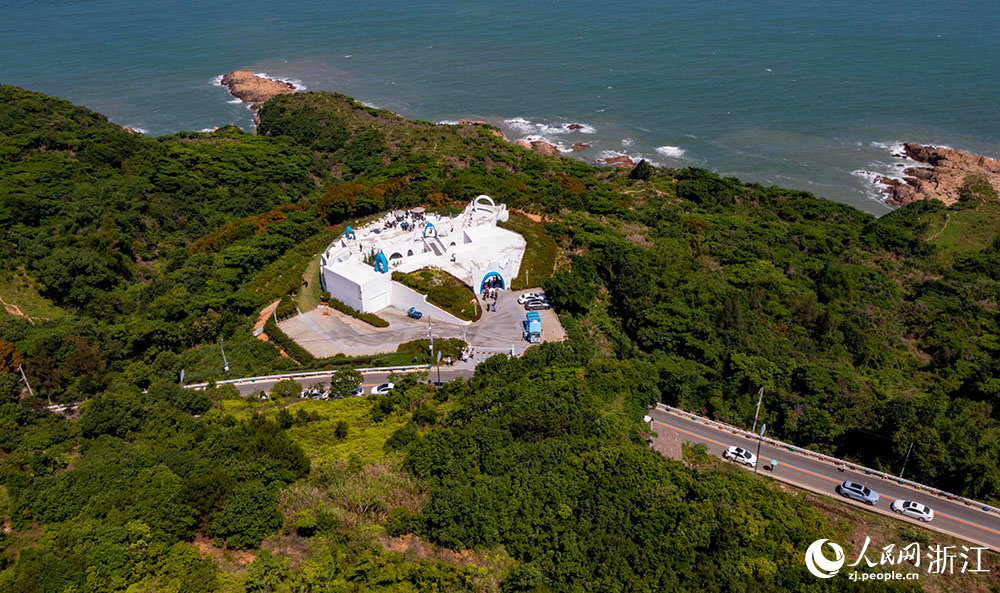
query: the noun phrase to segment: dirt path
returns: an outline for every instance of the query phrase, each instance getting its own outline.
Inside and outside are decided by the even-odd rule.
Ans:
[[[927,238],[927,241],[932,241],[937,239],[946,229],[951,219],[952,213],[949,211],[946,215],[946,220],[944,224],[941,229],[940,229],[935,233],[931,236]]]
[[[25,317],[34,326],[34,319],[29,316],[25,315],[16,304],[8,303],[0,296],[0,304],[2,304],[7,313],[14,316]]]

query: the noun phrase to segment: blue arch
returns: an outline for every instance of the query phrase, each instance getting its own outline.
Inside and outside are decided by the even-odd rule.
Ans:
[[[492,277],[496,277],[500,279],[500,288],[505,290],[505,283],[503,278],[498,272],[492,271],[489,272],[483,277],[480,288],[481,293],[485,287],[485,285],[487,280]]]
[[[351,226],[347,226],[346,230],[345,231],[345,239],[355,239],[356,241],[356,235],[355,231]]]
[[[384,253],[380,253],[376,255],[374,268],[381,273],[387,273],[389,270],[389,266],[388,261]]]
[[[428,222],[424,228],[423,231],[423,238],[427,238],[427,234],[429,229],[433,229],[434,233],[434,237],[437,238],[438,236],[438,232],[436,228],[432,223]]]

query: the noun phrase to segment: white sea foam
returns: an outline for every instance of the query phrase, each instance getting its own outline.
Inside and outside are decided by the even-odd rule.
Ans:
[[[235,98],[228,101],[227,102],[227,103],[232,104],[239,104],[244,102],[242,100],[238,98]]]
[[[657,153],[663,156],[671,158],[681,158],[685,155],[685,150],[679,147],[675,146],[660,146],[654,149]]]
[[[289,78],[285,78],[272,76],[266,73],[258,72],[253,73],[258,77],[262,77],[287,83],[292,85],[296,92],[306,91],[307,87],[301,80]]]
[[[149,135],[149,130],[138,125],[129,124],[125,126],[133,131],[143,135]]]
[[[569,122],[553,124],[537,123],[521,117],[516,117],[503,120],[503,123],[512,129],[522,134],[529,135],[556,135],[577,132],[585,134],[592,134],[596,133],[596,129],[592,125],[576,122]]]
[[[204,133],[209,133],[213,132],[213,129],[211,128],[204,128],[200,130],[199,131],[199,132]]]
[[[213,86],[217,86],[219,87],[223,86],[221,81],[224,75],[218,75],[212,79],[211,83]]]
[[[621,144],[625,147],[629,147],[633,145],[635,141],[631,138],[624,138],[621,140]]]
[[[456,120],[441,120],[435,123],[443,125],[457,125],[460,123]]]
[[[530,134],[516,140],[519,141],[533,142],[538,141],[545,142],[552,145],[557,148],[560,152],[565,153],[572,152],[572,149],[564,143],[558,140],[546,136],[535,134]]]

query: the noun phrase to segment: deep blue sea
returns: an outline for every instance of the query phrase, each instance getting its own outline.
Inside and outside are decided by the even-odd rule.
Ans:
[[[221,74],[241,67],[294,81],[309,90],[335,90],[409,117],[435,121],[483,119],[502,126],[510,138],[541,137],[566,149],[580,140],[593,146],[575,156],[589,160],[622,153],[671,166],[699,166],[752,181],[803,189],[877,213],[889,211],[867,178],[870,172],[898,173],[900,163],[890,157],[893,144],[913,140],[1000,157],[1000,2],[994,0],[884,2],[855,0],[806,0],[611,2],[538,0],[434,2],[421,0],[352,2],[196,1],[0,0],[0,81],[59,96],[106,114],[112,121],[156,135],[228,124],[251,128],[251,113],[216,82]],[[582,130],[567,130],[571,122],[586,125]]]

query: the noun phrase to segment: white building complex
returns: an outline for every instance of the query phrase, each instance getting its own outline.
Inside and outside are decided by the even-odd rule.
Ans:
[[[376,312],[391,306],[405,311],[414,306],[432,318],[463,323],[444,312],[427,306],[422,294],[391,280],[391,271],[410,272],[429,267],[442,269],[466,283],[478,294],[487,283],[506,289],[517,275],[526,246],[525,240],[520,234],[498,227],[497,222],[505,222],[510,215],[504,204],[497,205],[489,196],[481,195],[466,206],[462,213],[454,217],[425,214],[422,208],[393,212],[367,226],[356,229],[348,227],[344,236],[331,244],[321,256],[321,280],[323,287],[332,297],[362,312]]]

